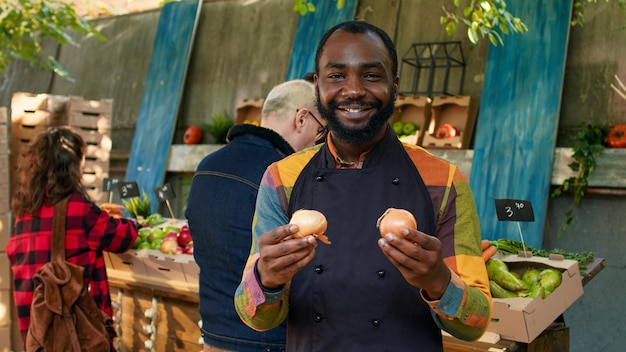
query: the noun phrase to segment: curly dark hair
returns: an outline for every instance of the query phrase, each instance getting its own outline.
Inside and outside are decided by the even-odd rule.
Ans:
[[[336,32],[341,31],[357,34],[358,33],[373,33],[379,36],[383,42],[392,61],[392,65],[391,70],[394,77],[398,75],[398,60],[395,45],[386,32],[380,28],[363,21],[349,21],[340,23],[331,28],[324,34],[319,43],[316,51],[315,62],[315,72],[319,75],[319,61],[321,57],[324,46],[330,36]]]
[[[82,164],[86,151],[86,144],[80,135],[65,127],[51,128],[46,131],[42,132],[33,139],[23,151],[16,172],[17,177],[11,203],[12,209],[16,217],[20,217],[27,213],[33,215],[44,205],[54,204],[73,193],[78,192],[89,198],[82,183]]]

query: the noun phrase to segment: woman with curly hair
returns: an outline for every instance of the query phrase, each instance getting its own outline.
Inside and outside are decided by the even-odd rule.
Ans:
[[[113,217],[99,207],[89,198],[82,183],[82,168],[85,160],[86,144],[80,135],[67,128],[51,128],[41,133],[28,145],[18,166],[16,186],[13,191],[11,206],[15,220],[13,230],[6,249],[12,268],[14,283],[14,299],[17,310],[17,318],[24,342],[30,322],[30,310],[35,284],[33,278],[37,271],[50,260],[51,241],[54,205],[69,196],[67,209],[65,243],[67,261],[84,267],[84,283],[99,308],[112,317],[112,310],[103,251],[122,252],[132,248],[137,236],[137,224],[131,220],[120,217]]]

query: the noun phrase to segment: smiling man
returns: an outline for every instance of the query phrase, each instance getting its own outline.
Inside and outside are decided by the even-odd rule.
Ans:
[[[487,272],[481,256],[480,233],[474,200],[466,177],[453,165],[430,154],[420,147],[401,143],[389,125],[398,88],[397,57],[394,44],[385,32],[365,22],[350,21],[333,27],[322,38],[317,49],[315,79],[318,109],[327,122],[328,134],[326,143],[303,151],[271,165],[264,174],[258,195],[253,225],[253,245],[235,299],[235,306],[242,320],[251,327],[261,331],[272,328],[287,319],[287,351],[442,351],[441,328],[461,339],[471,340],[480,337],[487,327],[491,311]],[[287,223],[297,209],[314,209],[324,213],[328,222],[327,235],[333,244],[319,244],[312,236],[293,238],[299,227]],[[418,229],[404,228],[399,235],[390,233],[380,234],[376,226],[377,219],[389,207],[407,209],[417,218]]]

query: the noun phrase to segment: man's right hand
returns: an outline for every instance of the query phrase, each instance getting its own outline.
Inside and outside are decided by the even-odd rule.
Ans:
[[[314,258],[317,245],[317,240],[312,236],[307,236],[303,238],[295,238],[292,236],[298,232],[298,226],[293,224],[288,224],[276,228],[261,235],[258,241],[259,253],[260,257],[257,263],[257,271],[260,277],[262,286],[267,289],[274,289],[289,282],[295,274],[303,268]]]

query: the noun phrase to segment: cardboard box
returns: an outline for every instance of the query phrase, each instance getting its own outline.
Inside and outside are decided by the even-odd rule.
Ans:
[[[108,256],[108,260],[105,260],[105,263],[110,269],[128,272],[129,274],[133,274],[142,276],[146,276],[147,274],[143,259],[140,257],[138,257],[136,251],[130,250],[124,253],[119,253],[105,252],[105,256]]]
[[[179,281],[193,283],[197,283],[199,270],[192,255],[186,254],[177,254],[173,255],[165,254],[157,250],[142,249],[137,251],[137,255],[143,258],[146,269],[148,275],[154,278],[161,278],[165,280]]]
[[[434,97],[430,107],[431,113],[428,129],[424,134],[421,145],[426,148],[444,148],[467,149],[470,145],[476,120],[477,110],[477,106],[473,99],[469,96],[439,96]],[[440,138],[437,133],[438,129],[444,124],[452,124],[457,130],[459,135],[448,138]]]
[[[400,139],[401,141],[413,144],[420,145],[423,137],[424,132],[428,125],[430,118],[430,109],[431,99],[425,96],[400,96],[396,99],[394,112],[389,121],[392,124],[398,121],[407,122],[411,122],[418,126],[418,129],[414,135],[402,137]]]
[[[492,319],[487,331],[498,333],[504,339],[527,343],[531,342],[547,328],[569,307],[583,294],[582,279],[579,270],[577,261],[571,260],[561,260],[537,257],[524,257],[513,255],[500,257],[507,265],[510,271],[515,272],[521,275],[529,268],[533,267],[540,268],[554,268],[562,272],[562,283],[554,292],[544,299],[538,298],[511,298],[503,299],[493,298],[493,306]]]
[[[236,117],[235,124],[239,124],[251,122],[260,122],[262,107],[263,107],[264,99],[261,98],[247,99],[248,98],[240,100],[237,104],[236,109]]]

